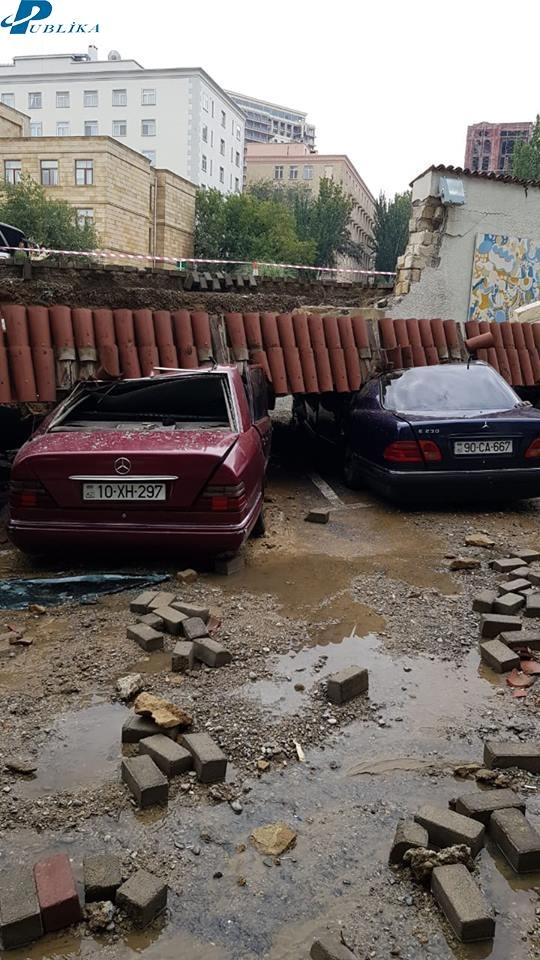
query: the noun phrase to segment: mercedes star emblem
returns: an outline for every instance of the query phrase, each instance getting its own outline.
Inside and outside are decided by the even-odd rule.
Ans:
[[[131,471],[131,463],[129,459],[121,457],[114,461],[114,468],[117,474],[122,475],[128,475]]]

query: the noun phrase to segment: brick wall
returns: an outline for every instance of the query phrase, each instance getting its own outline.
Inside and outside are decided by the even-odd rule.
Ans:
[[[156,185],[156,256],[174,256],[180,258],[193,257],[193,246],[195,219],[195,203],[196,185],[169,171],[159,169],[155,171]]]

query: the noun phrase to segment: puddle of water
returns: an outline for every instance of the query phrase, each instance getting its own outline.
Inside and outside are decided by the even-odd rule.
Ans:
[[[118,676],[124,676],[126,672],[133,673],[150,674],[170,672],[171,668],[171,654],[164,651],[157,651],[144,658],[143,657],[131,666],[131,668]]]
[[[17,793],[24,796],[34,797],[63,791],[76,792],[87,785],[112,780],[117,776],[121,752],[121,727],[127,713],[126,708],[120,704],[104,702],[77,711],[60,715],[52,725],[50,734],[40,752],[38,772],[32,779],[17,779],[16,784]]]

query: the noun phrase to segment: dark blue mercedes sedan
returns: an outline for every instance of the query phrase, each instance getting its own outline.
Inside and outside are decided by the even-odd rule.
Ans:
[[[479,498],[514,499],[540,497],[540,410],[523,401],[492,367],[480,362],[412,368],[380,375],[372,379],[352,398],[345,433],[345,481],[353,488],[366,484],[385,496],[405,500],[422,499],[436,493],[447,499]]]

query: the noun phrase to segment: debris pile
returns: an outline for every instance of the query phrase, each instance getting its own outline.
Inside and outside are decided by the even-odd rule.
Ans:
[[[186,603],[174,593],[145,591],[130,604],[130,611],[136,615],[136,623],[128,626],[127,631],[128,638],[133,639],[145,652],[164,651],[165,637],[170,636],[183,639],[178,639],[171,653],[171,671],[176,672],[184,672],[192,670],[196,661],[212,668],[217,668],[228,665],[232,659],[230,652],[212,636],[220,625],[218,620],[211,616],[210,609]],[[183,571],[182,576],[190,575],[193,571]]]

